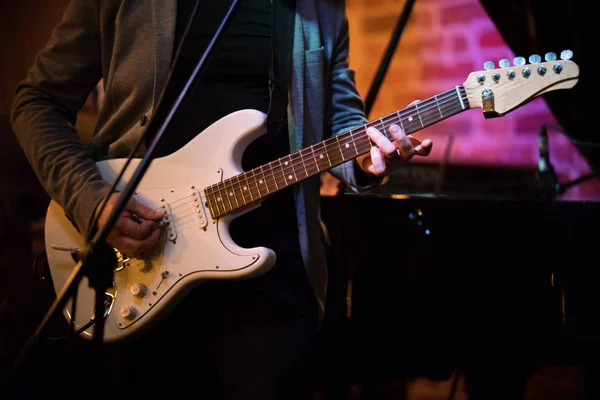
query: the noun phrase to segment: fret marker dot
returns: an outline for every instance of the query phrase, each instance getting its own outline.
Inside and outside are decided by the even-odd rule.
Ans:
[[[260,181],[259,179],[259,183],[262,184],[263,182],[262,178]]]
[[[322,155],[321,155],[318,157],[322,159],[325,157]]]
[[[288,175],[288,179],[291,180],[292,180],[293,176],[292,175]]]
[[[412,115],[411,117],[410,115],[408,118],[408,121],[412,121],[413,119]]]
[[[221,201],[221,197],[217,197],[217,201]]]
[[[288,165],[288,161],[284,162],[285,165],[287,166]]]
[[[229,195],[230,197],[233,196],[233,192],[230,192]]]
[[[346,144],[345,147],[348,148],[350,147],[349,144]]]
[[[247,188],[245,185],[243,188],[244,191],[248,189]]]

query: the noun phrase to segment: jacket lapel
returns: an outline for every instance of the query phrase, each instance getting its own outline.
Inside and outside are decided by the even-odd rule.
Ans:
[[[288,108],[288,122],[291,150],[292,153],[302,148],[302,142],[304,122],[303,120],[304,114],[304,52],[305,50],[303,37],[304,38],[303,22],[301,14],[302,3],[307,0],[297,0],[296,5],[295,28],[293,46],[292,75],[290,83],[290,104]]]

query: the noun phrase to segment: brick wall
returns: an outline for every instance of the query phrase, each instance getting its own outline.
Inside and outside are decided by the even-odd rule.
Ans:
[[[465,81],[469,73],[483,69],[483,63],[488,60],[496,62],[504,57],[511,60],[517,55],[527,58],[530,54],[513,54],[478,0],[420,0],[415,3],[369,117],[373,119],[405,107],[413,100],[430,97]],[[491,165],[501,167],[536,167],[538,158],[537,135],[541,124],[556,121],[543,98],[538,98],[501,118],[485,119],[479,109],[469,110],[414,134],[418,138],[433,138],[434,149],[428,161],[437,162],[441,159],[451,133],[453,138],[449,162],[455,164]],[[357,84],[362,95],[366,97],[405,3],[403,0],[347,0],[351,39],[350,64],[357,72]],[[569,181],[589,172],[589,167],[577,148],[563,134],[549,131],[550,158],[562,182]],[[566,200],[600,200],[600,183],[596,180],[570,189],[561,199]],[[564,49],[543,49],[559,53]]]

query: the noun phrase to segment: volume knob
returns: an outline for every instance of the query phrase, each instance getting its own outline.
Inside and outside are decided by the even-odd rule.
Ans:
[[[131,286],[130,290],[133,295],[138,298],[143,298],[147,293],[147,288],[145,284],[139,283],[140,284],[135,284]]]
[[[137,310],[135,307],[131,306],[126,306],[121,309],[121,315],[123,319],[128,320],[132,320],[136,318],[137,314]]]

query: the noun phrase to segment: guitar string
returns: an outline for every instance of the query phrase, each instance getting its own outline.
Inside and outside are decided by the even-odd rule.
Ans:
[[[316,144],[253,169],[201,189],[196,189],[199,193],[203,192],[209,202],[217,200],[217,196],[228,198],[230,211],[222,200],[225,212],[230,212],[246,206],[250,206],[272,193],[269,187],[275,183],[275,188],[279,191],[279,185],[286,187],[299,181],[296,169],[303,170],[307,178],[312,175],[329,169],[342,162],[347,161],[342,146],[348,147],[351,142],[357,154],[348,160],[358,157],[357,143],[361,147],[372,140],[365,134],[368,127],[380,125],[380,129],[387,138],[391,139],[385,131],[386,127],[397,122],[405,129],[404,121],[409,121],[406,125],[410,128],[418,128],[409,133],[415,132],[447,117],[442,112],[442,107],[450,103],[455,103],[453,107],[444,109],[449,117],[459,112],[467,109],[465,102],[468,98],[465,89],[473,89],[479,86],[474,84],[472,88],[467,87],[463,84],[402,109],[354,128]],[[195,221],[195,218],[187,219],[195,214],[196,207],[190,205],[190,197],[184,197],[169,203],[171,217],[176,219],[171,223],[176,229],[185,230],[192,226],[184,227],[188,223]],[[310,151],[314,156],[316,149],[321,157],[327,156],[330,167],[321,168],[317,159],[313,160],[314,165],[307,165],[304,152]],[[518,81],[508,81],[506,85],[510,91],[513,86],[518,86],[512,91],[525,92],[521,85],[517,85]],[[437,109],[441,118],[429,116],[432,111]],[[293,173],[292,183],[288,183],[289,172]],[[247,181],[243,191],[237,193],[243,185],[242,180]],[[262,192],[258,182],[264,182],[265,187]],[[250,202],[248,202],[245,191],[250,195]],[[338,149],[339,156],[335,153],[330,151]],[[234,197],[235,207],[229,197]],[[409,118],[416,115],[418,119],[414,118],[410,122]],[[172,211],[187,206],[184,210]],[[301,160],[301,165],[297,164],[297,160]],[[251,183],[256,186],[254,192]]]
[[[273,175],[273,165],[279,161],[279,165],[275,165],[276,169],[279,168],[284,168],[281,162],[285,157],[280,158],[282,159],[272,161],[272,162],[266,164],[267,168],[265,172],[265,166],[258,167],[252,170],[231,178],[218,184],[212,185],[214,189],[217,185],[222,185],[225,181],[225,185],[222,189],[232,187],[233,189],[234,185],[239,185],[242,179],[239,175],[244,175],[244,179],[249,185],[249,178],[251,174],[255,181],[258,175],[262,175],[266,182],[269,178],[269,172]],[[175,205],[182,201],[188,200],[189,202],[189,197],[186,197],[170,202],[171,211],[181,206],[187,205],[185,204]],[[303,158],[300,154],[299,157],[290,157],[289,159],[292,163],[292,170],[297,176],[296,171],[298,165],[294,165],[295,161],[299,158]],[[329,152],[331,149],[331,144],[318,143],[312,146],[314,148],[320,145],[325,151]],[[390,115],[382,118],[379,120],[373,120],[377,123],[382,120],[384,121],[390,119]],[[427,112],[436,107],[427,107],[422,109],[421,113],[422,112]],[[256,193],[258,198],[262,198],[262,194],[259,188],[257,188]],[[249,192],[250,197],[251,197],[250,201],[253,201],[252,197],[254,196],[254,192]],[[344,144],[344,141],[348,141],[348,138],[342,138],[342,144]],[[247,202],[245,196],[243,199],[246,204]],[[339,136],[343,135],[339,135],[335,137],[339,141]],[[441,104],[445,105],[446,102],[442,101]],[[443,99],[442,94],[438,98]],[[349,138],[349,140],[356,140],[353,138]],[[396,118],[395,114],[392,118]],[[354,130],[358,130],[355,127]],[[235,179],[235,182],[232,180]],[[414,111],[418,111],[418,109]]]
[[[385,122],[396,121],[402,122],[408,114],[407,112],[402,113],[399,111],[383,117],[378,120],[371,121],[362,127],[354,128],[346,132],[358,131],[365,127],[376,125],[382,122],[385,127]],[[214,188],[218,190],[220,195],[223,195],[223,191],[234,187],[235,184],[239,184],[240,178],[238,177],[232,177],[222,182],[212,185],[207,188],[207,195],[214,194]],[[435,98],[428,99],[419,103],[436,103],[435,105],[431,106],[422,107],[420,111],[417,107],[410,114],[412,115],[418,115],[424,112],[432,112],[430,111],[437,108],[439,112],[441,108],[439,105],[445,105],[449,102],[443,99],[448,97],[447,93],[445,96],[441,95],[436,97],[442,101],[435,101]],[[348,137],[344,134],[340,134],[325,141],[311,146],[313,149],[317,146],[321,146],[326,151],[326,155],[331,156],[328,153],[332,146],[332,141],[335,140],[340,141],[340,136],[343,136],[342,141],[355,141],[353,134]],[[304,159],[301,153],[307,149],[304,149],[290,156],[283,157],[265,165],[272,169],[272,164],[279,161],[281,167],[281,160],[285,160],[286,157],[292,162],[292,166],[294,173],[298,166],[301,171],[303,166],[294,165],[294,162],[299,158]],[[268,180],[267,176],[270,171],[268,168],[265,175],[264,166],[262,166],[247,172],[248,174],[252,173],[253,177],[256,177],[258,173],[263,176],[264,180]],[[455,89],[452,89],[452,97],[454,97],[454,101],[459,100],[455,93]],[[262,193],[257,188],[258,197],[262,197]],[[427,125],[433,120],[426,117]],[[465,96],[461,96],[464,103]],[[236,178],[237,182],[233,182],[233,178]],[[434,121],[440,119],[436,117]],[[295,159],[292,157],[299,155]],[[424,128],[425,123],[421,124]],[[464,108],[458,108],[459,111]],[[269,188],[265,189],[269,192]],[[234,207],[232,203],[230,207]],[[418,127],[419,124],[414,124]],[[333,146],[336,148],[340,146]],[[439,113],[443,116],[441,112]]]
[[[288,160],[287,161],[285,156],[279,160],[277,160],[265,165],[268,167],[266,173],[263,169],[259,172],[263,176],[268,187],[269,185],[270,176],[268,177],[269,172],[273,173],[273,164],[279,162],[279,166],[275,171],[283,181],[280,179],[275,182],[277,187],[281,181],[283,186],[287,186],[287,178],[281,174],[288,172],[282,170],[281,161],[292,162],[289,168],[297,175],[297,170],[307,169],[307,167],[303,160],[305,160],[301,153],[306,150],[302,150],[301,152],[298,152],[297,157],[294,158],[295,155],[287,156]],[[370,140],[367,136],[363,137],[356,134],[351,134],[350,136],[339,139],[339,135],[328,140],[329,142],[321,145],[321,149],[325,150],[325,154],[330,158],[335,155],[337,163],[339,160],[334,152],[330,154],[332,147],[339,150],[342,156],[342,161],[346,160],[342,150],[339,149],[340,145],[334,145],[332,141],[337,140],[338,143],[346,143],[349,141],[360,144],[362,146],[364,141]],[[223,182],[216,184],[208,189],[217,189],[212,192],[207,191],[208,196],[209,195],[216,193],[219,198],[214,198],[218,201],[220,197],[225,197],[225,191],[229,192],[229,189],[238,190],[234,185],[239,185],[240,179],[239,177],[233,177]],[[370,126],[378,124],[386,125],[386,123],[393,122],[399,119],[395,116],[387,116],[387,118],[380,118],[381,122],[377,121],[367,124],[367,126]],[[430,118],[420,119],[420,124],[412,124],[415,125],[421,125],[424,127],[430,125],[432,121],[436,121],[440,119],[436,117],[437,118]],[[453,115],[462,110],[462,107],[456,107],[452,109],[445,108],[447,113],[450,111],[452,115]],[[263,197],[259,187],[257,190],[258,194],[258,197]],[[246,196],[242,195],[241,199],[247,204]],[[303,164],[294,163],[300,158]],[[317,161],[316,165],[319,171],[321,170],[320,166]],[[257,172],[250,171],[248,172],[252,172],[255,177]],[[357,131],[362,128],[353,128]],[[234,204],[230,204],[230,208],[232,208]],[[263,184],[262,180],[257,183]],[[292,178],[291,180],[295,182],[297,181]],[[269,192],[269,187],[265,188]],[[232,193],[228,193],[230,198]],[[354,154],[352,158],[357,157]],[[355,140],[355,136],[359,138]],[[233,178],[237,181],[234,182]],[[224,204],[226,209],[226,204]]]
[[[269,166],[266,175],[264,169],[260,171],[266,185],[272,185],[274,182],[277,188],[280,182],[283,186],[288,186],[284,173],[286,174],[289,172],[283,171],[282,161],[287,162],[284,157],[267,164]],[[237,192],[241,187],[241,180],[240,175],[227,179],[225,187],[220,189],[221,195],[224,195],[223,190],[231,188]],[[249,203],[246,195],[242,193],[241,197],[238,196],[234,199],[238,208],[245,206],[254,202],[254,195],[251,187],[248,194],[252,197]],[[291,162],[290,168],[296,177],[296,179],[291,178],[294,184],[297,180],[297,171],[299,165],[294,162],[303,157],[300,155],[295,159],[290,156],[288,157]],[[357,142],[360,141],[362,146],[366,140],[371,140],[367,137],[358,137],[358,140],[353,137],[357,135],[351,135],[348,139],[344,138],[338,141],[343,143],[349,140]],[[309,175],[320,170],[318,163],[315,163],[316,171],[312,165],[308,166],[304,163],[300,166],[299,171],[311,169]],[[385,126],[387,122],[398,120],[396,116],[387,116],[387,118],[383,117],[379,120],[374,121],[374,124],[380,123]],[[341,159],[342,163],[346,158],[340,150],[340,155],[332,154],[328,157],[334,157],[336,164]],[[453,109],[446,109],[446,112],[450,111],[454,115],[456,111],[460,111],[463,107],[457,107]],[[435,119],[427,118],[423,119],[423,125],[428,124],[433,120],[438,120],[437,116]],[[256,191],[256,198],[262,198],[262,193],[259,186]],[[331,143],[322,146],[328,153],[331,149]],[[279,166],[274,170],[272,164],[279,162]],[[252,173],[254,177],[257,175],[256,171],[248,171],[248,174]],[[234,208],[233,203],[230,203],[230,208]],[[275,173],[279,176],[279,180],[275,177]],[[248,176],[246,174],[246,180],[249,184]],[[273,180],[269,175],[269,171],[271,173]],[[240,199],[244,204],[239,204]],[[192,206],[188,210],[194,209]],[[373,123],[369,123],[368,125],[373,125]],[[237,180],[234,183],[233,179]],[[238,188],[235,187],[237,184]]]
[[[298,170],[303,174],[311,175],[319,172],[323,170],[316,161],[313,165],[308,165],[304,162],[300,165],[294,162],[300,157],[295,159],[291,158],[291,164],[286,172],[280,161],[278,168],[269,168],[265,174],[261,184],[271,187],[275,186],[278,190],[279,186],[286,187],[297,182]],[[251,185],[243,185],[242,179],[236,176],[234,181],[229,182],[224,188],[220,189],[218,195],[231,197],[236,204],[234,205],[229,199],[230,207],[230,211],[246,206],[251,205],[257,201],[254,197],[259,199],[262,197],[259,186],[255,194]],[[331,154],[330,157],[333,163],[337,165],[340,161],[342,162],[347,160],[342,151],[338,154]],[[361,146],[365,144],[369,139],[365,137],[361,137],[354,141],[360,142]],[[293,173],[296,177],[288,178]],[[226,188],[229,193],[223,193]],[[278,161],[276,161],[268,164],[269,166]],[[459,111],[459,108],[450,111]],[[423,122],[430,123],[429,119]],[[195,211],[190,212],[195,215]],[[193,207],[188,209],[193,210]]]
[[[257,175],[262,175],[264,182],[268,182],[269,178],[269,173],[279,175],[279,179],[283,177],[283,171],[278,170],[284,167],[281,165],[285,158],[288,157],[291,162],[291,167],[294,172],[298,166],[293,164],[300,159],[304,161],[304,157],[301,153],[310,149],[314,151],[315,148],[323,149],[329,158],[332,156],[338,157],[334,154],[327,154],[332,150],[333,144],[333,139],[344,145],[350,142],[363,145],[365,141],[370,141],[369,137],[363,134],[369,126],[380,125],[384,126],[397,122],[401,123],[404,119],[408,121],[408,117],[424,113],[428,113],[437,108],[439,112],[440,106],[460,100],[462,105],[466,96],[457,96],[456,87],[441,94],[422,101],[406,108],[387,115],[350,130],[304,149],[300,151],[269,163],[238,175],[216,184],[209,186],[205,189],[213,189],[224,184],[225,187],[219,190],[223,191],[223,189],[234,188],[235,184],[239,185],[242,178],[239,176],[243,175],[248,184],[250,183],[249,179],[251,174],[255,182],[252,183],[257,184],[256,179]],[[188,196],[169,202],[170,215],[177,214],[174,210],[190,204],[190,194]],[[263,198],[264,190],[262,191],[257,187],[255,192],[257,200]],[[316,172],[311,165],[309,174],[322,171],[315,159]],[[440,120],[438,118],[428,118],[426,115],[425,120],[421,118],[422,121],[428,124],[432,121]],[[413,118],[413,121],[409,121],[406,125],[424,125],[426,124],[416,123],[417,118]],[[251,203],[247,202],[245,197],[241,197],[245,204],[241,206],[250,204],[255,201],[251,199]],[[272,164],[278,162],[280,165],[273,169]],[[300,170],[308,168],[303,162]],[[275,182],[279,183],[274,176],[271,183]],[[269,166],[265,174],[264,166]],[[254,198],[252,190],[249,195]],[[384,132],[385,136],[389,138],[388,134]],[[339,158],[336,158],[335,162],[339,162]],[[417,108],[420,103],[422,108]],[[193,211],[193,206],[188,208]],[[457,107],[459,112],[462,108]],[[235,178],[237,182],[231,181]],[[206,197],[210,195],[205,192]],[[345,158],[342,154],[342,161]],[[162,206],[156,209],[161,210]],[[282,186],[287,186],[282,182]],[[341,140],[338,137],[343,136]],[[200,192],[201,188],[196,190]],[[451,97],[451,100],[446,100]],[[423,104],[427,105],[424,108]]]
[[[413,106],[419,117],[421,117],[419,109],[419,104],[430,103],[436,103],[435,106],[423,108],[422,111],[429,112],[434,108],[441,109],[440,105],[444,105],[445,101],[443,100],[449,96],[454,97],[457,89],[463,88],[468,85],[464,84],[455,87],[425,100],[421,102],[417,103]],[[213,188],[219,186],[221,191],[227,189],[228,189],[230,182],[230,187],[235,190],[236,183],[239,187],[241,179],[239,175],[237,177],[233,177],[225,181],[212,185]],[[519,81],[505,81],[509,88],[519,83]],[[407,111],[412,106],[410,106],[405,109],[395,113],[399,114],[400,118],[399,122],[402,123],[402,115],[399,113]],[[272,165],[270,165],[274,162],[266,164],[268,165],[267,176],[270,171],[273,176]],[[255,202],[252,190],[247,193],[251,196],[250,202]],[[244,175],[246,181],[248,181],[249,174],[250,170],[248,172],[240,174],[240,175]],[[295,173],[294,159],[290,157],[290,161],[292,161],[292,171]],[[263,167],[261,167],[261,173],[266,182],[267,178],[264,172]],[[257,197],[262,199],[262,195],[260,192],[260,188],[257,188]],[[274,176],[275,185],[278,186],[279,181]],[[248,202],[243,195],[242,199],[246,205]],[[461,93],[463,101],[466,98],[465,94]],[[472,89],[477,87],[480,85],[474,83]],[[236,196],[235,200],[240,207],[237,197]],[[256,178],[256,173],[252,173],[253,177]],[[232,182],[234,178],[236,179],[236,182]],[[282,168],[281,163],[278,167]],[[375,120],[371,122],[376,122],[379,120]],[[390,116],[386,116],[382,118],[386,118]],[[371,123],[367,123],[367,125],[371,125]],[[288,180],[283,176],[284,180]],[[338,139],[340,135],[336,136]],[[520,87],[523,85],[517,85]],[[185,200],[184,198],[179,200]],[[233,207],[232,203],[230,206]],[[438,100],[442,100],[441,102]]]
[[[278,186],[278,182],[282,184],[282,186],[288,186],[286,178],[282,176],[283,172],[278,170],[276,171],[279,176],[280,180],[279,181],[275,180],[278,179],[273,176],[274,181],[268,182],[269,177],[265,176],[265,184],[268,185],[275,183],[277,187]],[[236,197],[236,203],[239,206],[234,209],[238,209],[241,208],[245,206],[250,206],[258,201],[251,199],[250,202],[247,201],[246,196],[242,194],[241,199],[244,203],[245,204],[239,205],[239,201]],[[181,220],[187,217],[197,214],[197,212],[195,212],[196,208],[194,207],[190,207],[186,210],[183,210],[184,213],[187,211],[190,213],[185,214],[178,214],[177,217],[180,221]],[[308,169],[312,170],[308,173],[310,174],[321,171],[321,169],[315,164],[316,169],[313,169],[312,165],[308,167],[304,164],[302,169],[310,168]],[[335,164],[341,160],[342,162],[346,160],[342,153],[338,156],[339,155],[333,155]],[[240,185],[239,180],[239,176],[238,178],[238,182],[236,183],[232,183],[231,186],[234,190],[240,190],[232,187],[234,186],[232,185]],[[357,140],[359,140],[364,142],[368,139],[362,137]],[[463,108],[457,108],[453,110],[450,111],[461,111],[459,110]],[[179,224],[183,224],[189,221],[184,221]],[[257,195],[257,199],[258,198],[262,197],[258,194]],[[429,124],[430,120],[424,120],[428,122]],[[249,194],[252,196],[251,192]],[[233,208],[232,210],[229,211],[233,211]],[[283,178],[283,180],[280,179]],[[292,182],[295,183],[297,182]]]

